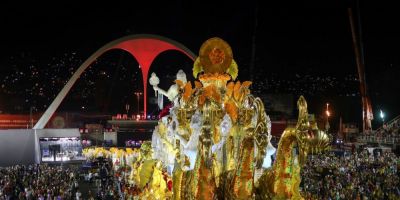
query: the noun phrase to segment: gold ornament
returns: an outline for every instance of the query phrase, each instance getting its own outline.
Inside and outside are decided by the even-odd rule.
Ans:
[[[203,67],[201,65],[200,60],[201,59],[197,58],[194,63],[193,70],[192,68],[193,75],[196,79],[197,78],[199,73],[201,73],[203,71]]]
[[[206,74],[210,74],[209,76],[219,75],[224,74],[228,74],[232,77],[227,80],[233,79],[234,81],[238,75],[238,67],[236,63],[233,58],[231,47],[223,40],[217,37],[215,37],[210,39],[203,43],[200,49],[199,56],[195,61],[193,67],[193,75],[196,79],[200,73],[203,72]]]
[[[236,62],[232,59],[232,62],[230,66],[227,71],[227,73],[231,75],[232,79],[235,80],[237,78],[238,74],[238,67]]]
[[[229,45],[223,40],[217,37],[216,37],[209,39],[205,42],[203,44],[200,49],[199,55],[201,64],[205,73],[213,73],[211,74],[217,73],[222,74],[226,72],[226,71],[230,66],[233,58],[232,51]]]

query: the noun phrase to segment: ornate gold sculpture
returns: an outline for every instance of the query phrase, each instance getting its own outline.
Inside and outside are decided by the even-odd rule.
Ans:
[[[200,49],[199,56],[196,60],[194,64],[193,73],[194,77],[197,78],[198,73],[203,72],[207,74],[223,74],[227,73],[227,74],[231,75],[232,79],[235,80],[237,76],[238,72],[238,68],[236,63],[233,59],[232,51],[228,43],[223,40],[219,38],[215,37],[210,39],[203,43]]]
[[[161,119],[153,134],[152,147],[154,154],[150,151],[142,151],[146,158],[139,157],[132,172],[132,178],[141,191],[140,197],[151,199],[167,198],[178,199],[289,199],[301,199],[298,189],[300,182],[300,169],[308,153],[325,150],[329,143],[328,137],[308,120],[307,103],[302,96],[298,102],[299,114],[298,123],[295,128],[287,128],[282,135],[277,152],[277,158],[273,166],[269,166],[270,155],[276,151],[270,143],[270,121],[261,99],[254,97],[249,91],[250,81],[235,81],[238,71],[229,45],[220,38],[212,38],[202,45],[199,58],[194,62],[193,75],[200,81],[190,82],[176,81],[179,93],[174,100],[174,105],[170,111],[170,115]],[[164,181],[159,181],[161,171],[168,171],[169,177],[173,179],[171,191],[166,189]],[[298,157],[293,152],[294,148],[299,150]],[[148,149],[147,143],[143,150]]]
[[[329,149],[329,137],[322,131],[317,128],[313,121],[310,122],[308,118],[307,104],[303,96],[301,96],[297,103],[299,114],[297,125],[293,128],[286,128],[282,135],[278,145],[277,156],[273,167],[265,172],[260,179],[259,186],[257,190],[256,199],[302,199],[302,198],[299,192],[299,186],[301,181],[300,176],[300,171],[306,160],[308,153],[320,152]],[[293,152],[296,148],[299,152],[297,158]]]

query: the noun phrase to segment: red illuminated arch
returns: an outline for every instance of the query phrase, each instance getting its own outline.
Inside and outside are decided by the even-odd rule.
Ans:
[[[183,45],[177,42],[167,38],[155,35],[143,34],[131,35],[113,41],[105,45],[89,57],[78,69],[60,92],[55,99],[35,125],[33,129],[43,129],[71,88],[84,71],[86,69],[100,56],[107,51],[114,49],[121,49],[130,53],[139,63],[142,75],[144,90],[144,114],[147,114],[147,78],[150,67],[155,58],[161,53],[168,50],[176,50],[182,52],[194,61],[196,57],[196,55]]]

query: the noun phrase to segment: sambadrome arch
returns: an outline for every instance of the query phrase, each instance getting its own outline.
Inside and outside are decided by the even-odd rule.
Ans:
[[[99,57],[106,52],[113,49],[120,49],[129,52],[137,61],[139,63],[142,75],[144,90],[144,114],[147,115],[147,87],[148,73],[152,63],[157,56],[161,53],[168,50],[176,50],[181,52],[193,60],[195,61],[196,55],[183,45],[177,42],[167,38],[155,35],[142,34],[138,35],[130,35],[110,42],[102,47],[93,54],[80,66],[54,100],[33,128],[34,129],[43,129],[46,125],[54,113],[77,80],[86,69]]]

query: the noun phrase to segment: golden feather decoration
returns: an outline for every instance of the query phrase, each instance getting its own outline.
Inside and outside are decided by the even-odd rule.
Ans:
[[[139,168],[139,183],[138,185],[141,189],[149,182],[152,175],[154,164],[155,166],[155,161],[153,160],[145,160]]]
[[[203,67],[201,65],[199,57],[195,60],[193,67],[193,70],[192,68],[194,78],[197,78],[198,74],[203,71]]]
[[[184,83],[180,80],[175,80],[174,82],[180,87],[178,88],[183,88],[184,87]]]
[[[202,88],[202,86],[201,82],[197,81],[194,81],[195,87],[197,89]]]
[[[237,122],[236,121],[238,117],[238,114],[237,107],[233,102],[226,102],[224,106],[227,113],[230,117],[233,122]]]
[[[243,96],[242,97],[242,98],[247,95],[251,93],[250,92],[249,86],[253,83],[250,81],[246,81],[242,83],[241,90],[243,91],[241,91]]]
[[[191,82],[187,82],[184,88],[184,92],[182,96],[183,100],[186,102],[188,101],[192,93],[192,87]]]
[[[198,103],[199,107],[202,107],[204,105],[206,98],[204,94],[200,96],[199,95]]]
[[[232,78],[232,80],[235,80],[237,78],[238,74],[238,66],[236,62],[232,59],[231,65],[230,66],[227,70],[226,73],[228,73]]]
[[[242,83],[242,87],[246,87],[246,88],[250,86],[252,83],[251,81],[245,81]]]
[[[234,87],[234,81],[233,83],[232,81],[228,83],[227,86],[226,92],[226,96],[229,98],[232,96]]]
[[[241,86],[241,85],[240,81],[237,81],[234,87],[233,94],[234,99],[237,101],[239,101],[241,94],[240,90]]]

